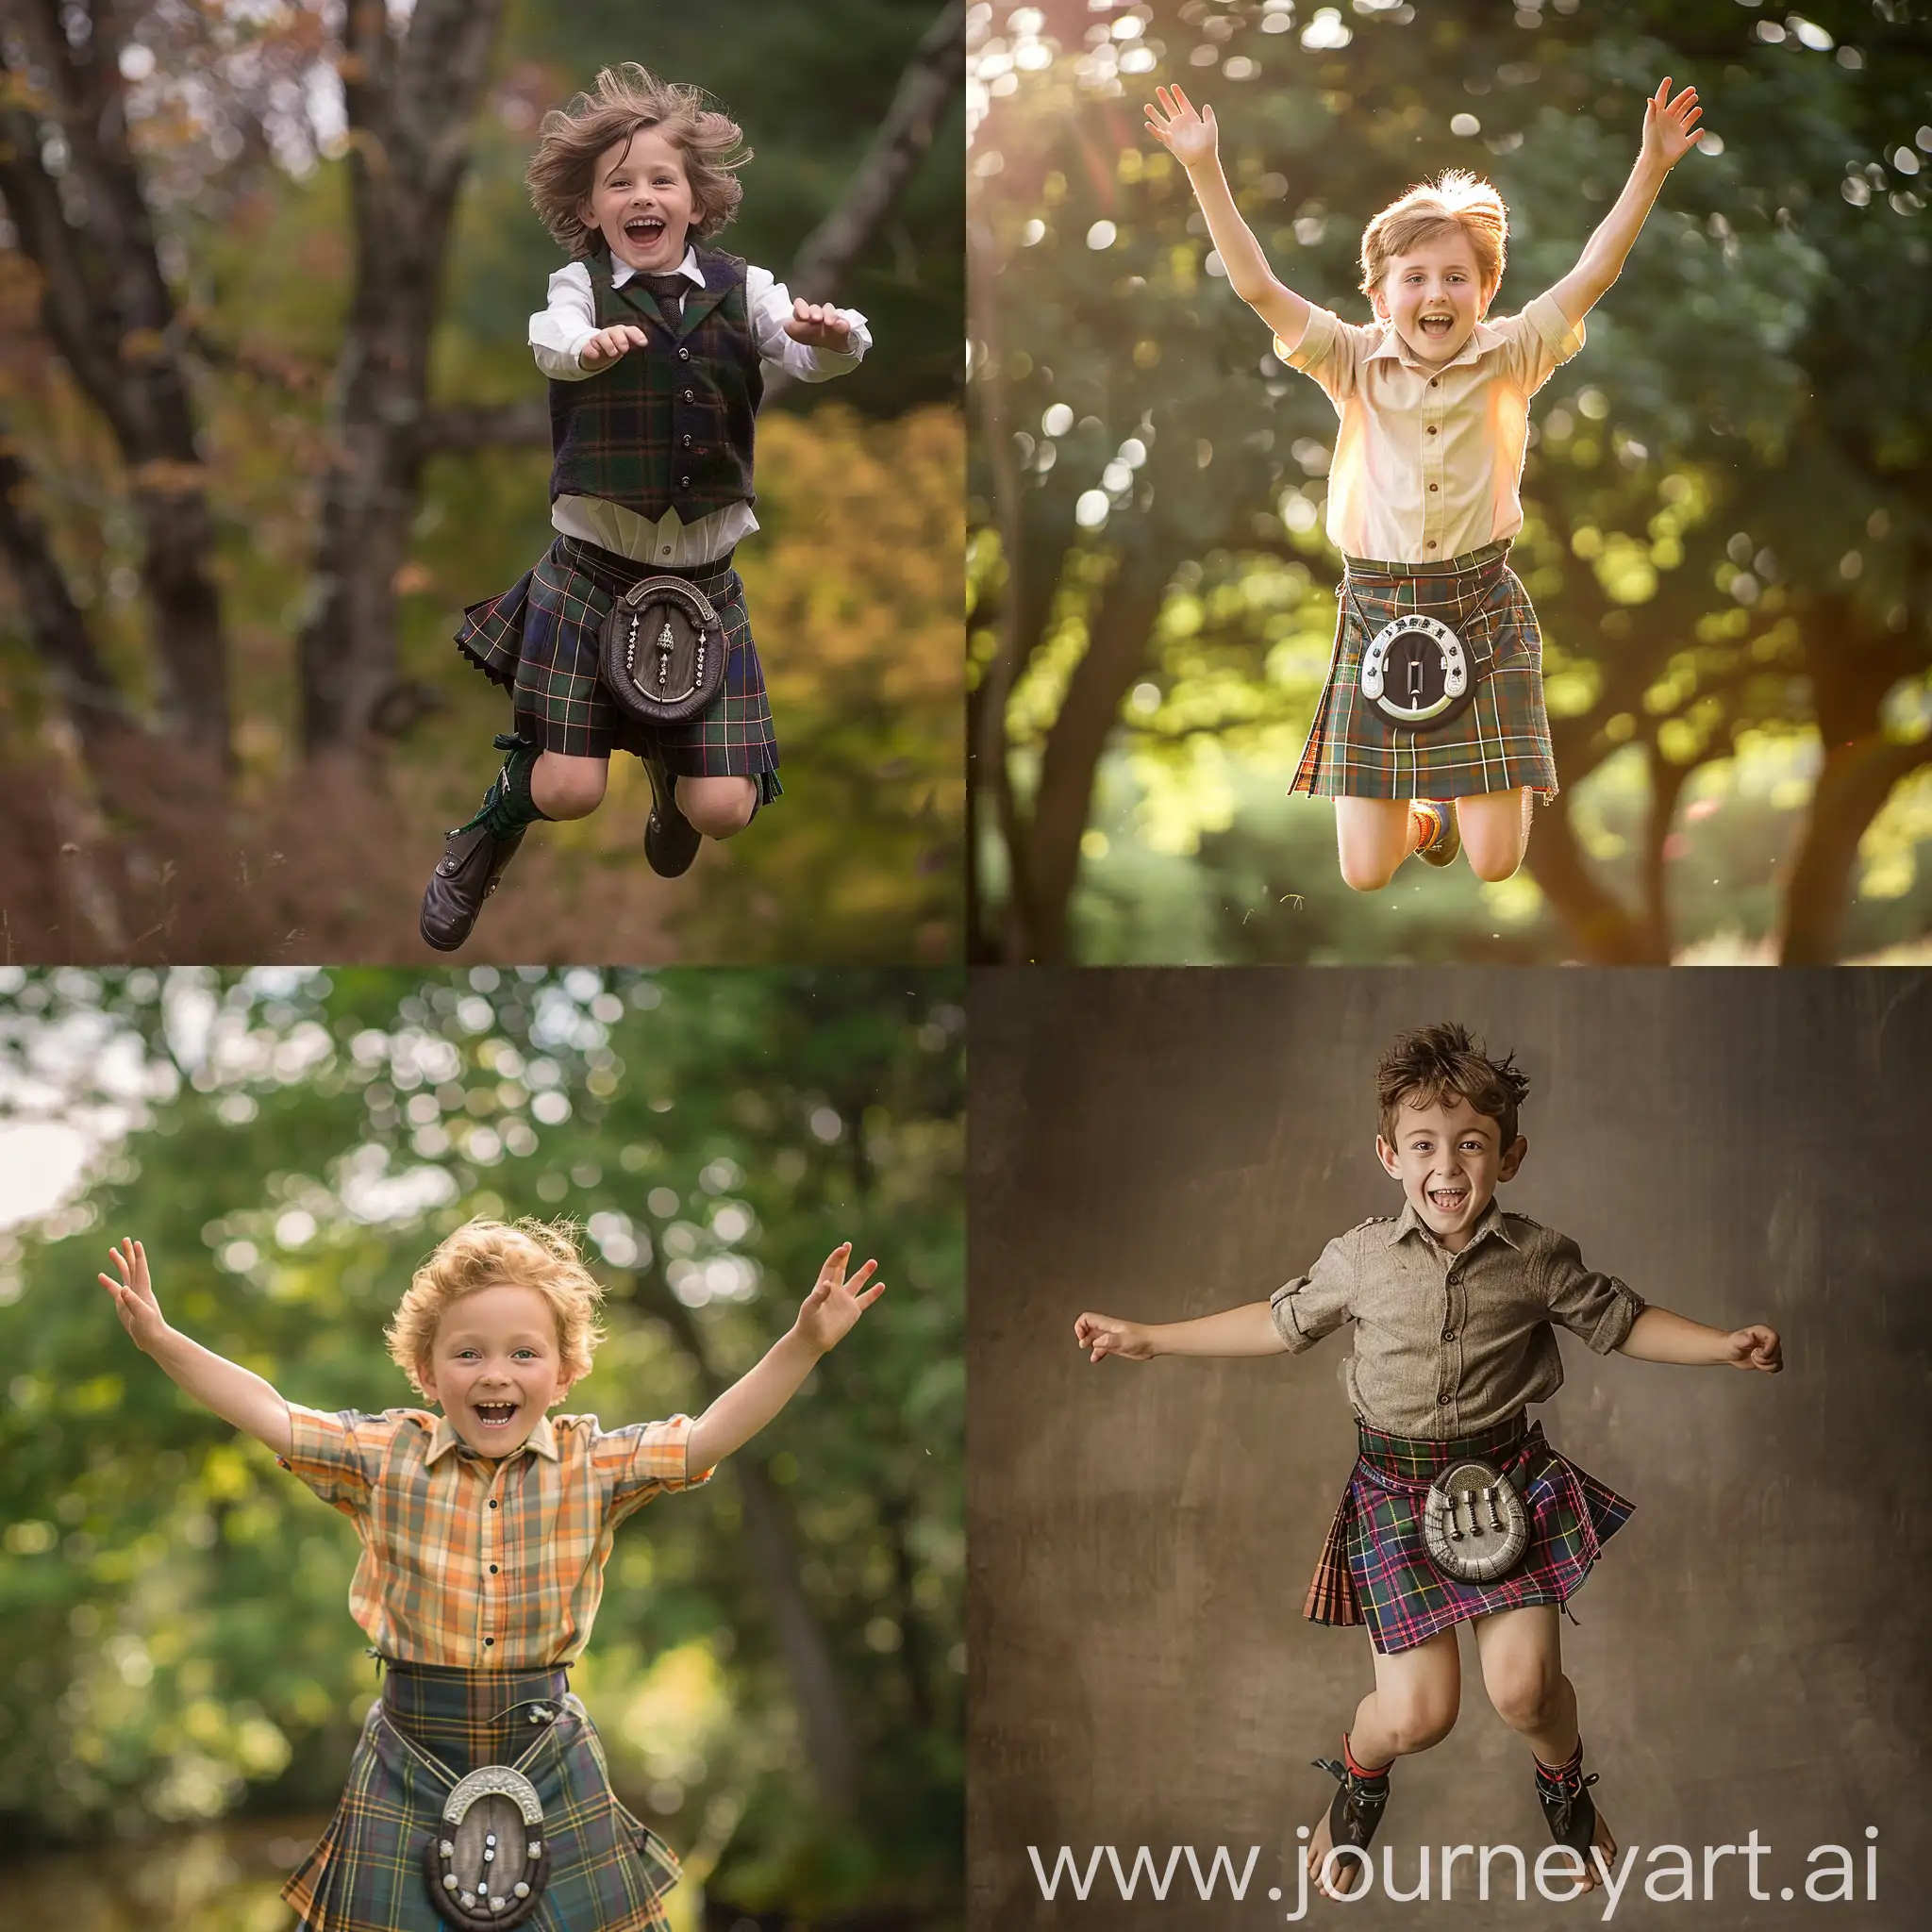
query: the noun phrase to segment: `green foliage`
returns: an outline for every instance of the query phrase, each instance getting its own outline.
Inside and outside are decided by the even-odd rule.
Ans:
[[[1224,879],[1188,880],[1174,863],[1230,828],[1234,798],[1285,790],[1326,667],[1338,561],[1321,530],[1336,418],[1326,396],[1271,355],[1265,328],[1221,280],[1185,175],[1141,129],[1138,103],[1174,77],[1215,108],[1235,197],[1286,283],[1353,322],[1368,319],[1356,252],[1363,225],[1408,183],[1453,165],[1489,174],[1511,208],[1510,257],[1496,306],[1509,313],[1567,271],[1630,169],[1646,93],[1663,73],[1694,81],[1724,146],[1676,169],[1621,280],[1589,319],[1589,344],[1537,398],[1516,562],[1542,616],[1566,841],[1570,813],[1622,815],[1631,745],[1641,758],[1641,865],[1581,869],[1583,898],[1530,847],[1537,885],[1562,896],[1536,924],[1539,958],[1585,948],[1593,889],[1686,943],[1721,929],[1755,941],[1789,921],[1836,917],[1787,900],[1791,877],[1710,878],[1682,811],[1705,783],[1726,814],[1757,798],[1733,847],[1774,858],[1792,840],[1857,846],[1861,823],[1814,783],[1823,755],[1857,745],[1905,767],[1925,740],[1932,650],[1932,347],[1925,41],[1891,8],[1840,8],[1790,27],[1730,5],[1539,8],[1362,6],[1326,13],[1159,2],[1108,25],[1058,9],[979,43],[977,72],[991,91],[971,159],[986,300],[974,391],[1009,432],[1014,482],[1003,485],[982,438],[972,475],[975,673],[983,678],[1003,625],[1019,645],[1006,724],[1023,799],[1063,719],[1068,741],[1098,735],[1068,713],[1104,585],[1138,579],[1165,591],[1137,667],[1101,688],[1111,746],[1089,826],[1077,951],[1106,958],[1124,926],[1083,910],[1145,891],[1170,895],[1126,918],[1135,931],[1192,927],[1172,894],[1218,900]],[[1898,809],[1873,826],[1866,886],[1847,936],[1870,946],[1924,930]],[[1375,957],[1390,912],[1324,891],[1322,912],[1258,942],[1278,958]],[[1470,957],[1518,957],[1528,927],[1503,934],[1477,895],[1436,875],[1421,881],[1439,945]],[[1137,802],[1126,824],[1107,814],[1124,791]],[[1284,836],[1271,810],[1246,842]],[[1119,865],[1123,835],[1149,862]]]
[[[36,1229],[0,1239],[0,1808],[15,1838],[77,1838],[331,1802],[374,1678],[345,1611],[356,1537],[257,1447],[189,1403],[128,1341],[93,1276],[113,1236],[142,1237],[170,1321],[311,1407],[381,1408],[418,1401],[387,1356],[381,1329],[412,1267],[442,1233],[472,1214],[570,1216],[609,1292],[609,1338],[574,1407],[617,1423],[698,1407],[782,1333],[825,1253],[844,1237],[881,1259],[888,1294],[750,1449],[778,1497],[861,1766],[858,1804],[841,1817],[819,1802],[733,1476],[655,1507],[621,1534],[581,1686],[602,1722],[619,1785],[691,1858],[694,1882],[802,1917],[891,1904],[943,1925],[960,1885],[962,1633],[962,1023],[958,974],[477,971],[457,977],[378,971],[23,975],[0,979],[0,1084],[17,1110],[86,1122],[104,1149],[79,1195]]]

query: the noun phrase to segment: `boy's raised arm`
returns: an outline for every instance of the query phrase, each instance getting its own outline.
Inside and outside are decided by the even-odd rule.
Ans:
[[[1274,1323],[1271,1304],[1263,1300],[1184,1322],[1161,1324],[1135,1324],[1099,1313],[1082,1313],[1075,1321],[1075,1340],[1096,1363],[1108,1354],[1141,1361],[1161,1355],[1216,1357],[1241,1357],[1287,1352],[1288,1344]]]
[[[143,1248],[139,1241],[125,1240],[109,1253],[121,1279],[101,1273],[98,1278],[113,1296],[123,1324],[139,1347],[151,1356],[187,1394],[221,1418],[264,1443],[278,1457],[288,1457],[293,1444],[287,1401],[264,1378],[206,1349],[167,1324],[153,1290]]]
[[[829,1255],[791,1329],[774,1344],[757,1364],[708,1406],[691,1427],[686,1444],[687,1466],[692,1471],[711,1468],[746,1442],[775,1417],[800,1387],[820,1358],[843,1337],[885,1289],[882,1281],[864,1287],[877,1264],[869,1258],[848,1281],[844,1276],[852,1247],[848,1241]]]
[[[1310,305],[1276,279],[1255,235],[1238,210],[1218,158],[1218,128],[1211,107],[1198,113],[1178,86],[1157,88],[1157,104],[1145,107],[1146,127],[1185,168],[1208,226],[1210,238],[1234,291],[1259,315],[1289,348],[1297,344],[1305,331]]]
[[[1617,278],[1670,170],[1699,142],[1701,110],[1694,89],[1688,87],[1674,99],[1670,95],[1671,77],[1665,76],[1655,94],[1647,100],[1640,156],[1614,207],[1590,239],[1575,267],[1548,291],[1557,299],[1569,325],[1574,328]]]
[[[1782,1372],[1781,1339],[1774,1328],[1757,1324],[1727,1332],[1697,1322],[1653,1304],[1640,1313],[1618,1351],[1636,1359],[1688,1366],[1726,1366],[1773,1374]]]

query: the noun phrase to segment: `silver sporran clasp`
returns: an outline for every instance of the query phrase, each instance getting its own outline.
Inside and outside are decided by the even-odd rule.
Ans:
[[[1431,1563],[1445,1576],[1460,1582],[1488,1583],[1507,1574],[1521,1560],[1529,1543],[1530,1523],[1524,1503],[1507,1474],[1485,1461],[1472,1458],[1457,1462],[1431,1484],[1424,1503],[1423,1538]]]
[[[1361,659],[1358,683],[1362,693],[1385,723],[1411,732],[1425,732],[1453,721],[1473,699],[1479,674],[1460,638],[1447,624],[1421,612],[1410,612],[1385,625],[1368,643]]]

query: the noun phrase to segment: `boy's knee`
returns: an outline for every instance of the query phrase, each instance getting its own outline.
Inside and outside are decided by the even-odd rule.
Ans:
[[[1486,1686],[1493,1707],[1506,1724],[1518,1732],[1542,1728],[1554,1715],[1561,1678],[1560,1672],[1535,1662],[1526,1662],[1497,1672],[1493,1677],[1486,1677]]]
[[[1357,892],[1372,892],[1385,888],[1393,876],[1393,871],[1371,855],[1358,854],[1344,849],[1340,854],[1340,868],[1345,883]]]
[[[1453,1728],[1457,1713],[1457,1702],[1454,1696],[1417,1694],[1392,1700],[1386,1692],[1378,1694],[1378,1716],[1400,1756],[1424,1751],[1444,1740]]]
[[[1514,875],[1521,866],[1524,855],[1521,847],[1517,845],[1487,850],[1465,840],[1464,855],[1476,876],[1485,882],[1499,883]]]
[[[685,795],[695,788],[679,787],[679,807],[693,828],[703,836],[716,841],[728,839],[744,829],[753,817],[758,800],[756,781],[741,781],[736,788],[707,789],[702,794]]]
[[[532,798],[546,816],[554,820],[570,820],[589,816],[603,802],[608,771],[602,761],[579,760],[558,761],[546,755],[532,774]]]

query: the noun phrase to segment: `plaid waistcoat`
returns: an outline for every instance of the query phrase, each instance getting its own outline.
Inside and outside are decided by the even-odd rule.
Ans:
[[[736,503],[753,503],[754,425],[762,389],[759,356],[750,326],[743,261],[720,251],[697,250],[706,287],[690,286],[675,323],[667,322],[640,277],[613,288],[609,255],[602,250],[586,259],[600,330],[626,321],[641,325],[649,340],[597,375],[575,382],[551,381],[550,396],[554,461],[549,496],[587,495],[615,502],[654,522],[674,508],[684,525]]]

